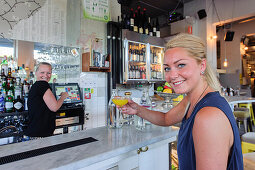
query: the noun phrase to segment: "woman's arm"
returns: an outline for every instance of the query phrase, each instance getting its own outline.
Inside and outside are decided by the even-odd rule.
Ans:
[[[233,144],[233,132],[230,123],[228,119],[222,111],[217,108],[211,107],[205,107],[200,110],[197,114],[195,119],[192,134],[193,132],[193,138],[196,156],[196,169],[199,170],[216,170],[214,169],[221,170],[227,170],[228,154],[229,156],[230,149]]]
[[[125,114],[134,114],[147,120],[154,124],[162,126],[168,126],[172,125],[181,121],[185,113],[186,108],[188,104],[188,99],[186,96],[179,104],[172,109],[170,110],[166,113],[164,113],[156,111],[149,110],[144,107],[140,106],[132,101],[130,99],[128,104],[123,106],[122,108],[122,112]]]
[[[68,96],[68,93],[66,92],[61,93],[61,97],[57,101],[51,90],[50,89],[46,89],[48,90],[44,93],[43,98],[43,99],[47,106],[51,111],[56,112],[62,105],[64,101]]]

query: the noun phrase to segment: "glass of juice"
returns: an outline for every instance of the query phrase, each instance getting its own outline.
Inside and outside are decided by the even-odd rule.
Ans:
[[[121,107],[128,103],[128,98],[125,96],[115,96],[112,100],[114,104],[119,105],[117,106]]]

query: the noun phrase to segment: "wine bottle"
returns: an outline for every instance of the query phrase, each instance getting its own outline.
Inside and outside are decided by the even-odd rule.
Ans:
[[[18,95],[16,99],[14,101],[14,110],[18,112],[22,112],[24,110],[24,106],[22,101],[20,97],[20,95]]]
[[[134,32],[138,32],[138,12],[136,9],[134,16],[134,26],[133,30]]]
[[[133,66],[133,72],[132,70],[133,74],[132,73],[133,77],[131,78],[135,79],[136,77],[136,73],[135,66]]]
[[[130,31],[134,31],[134,15],[133,8],[131,8],[130,11],[130,25],[129,29]]]
[[[156,20],[156,37],[160,37],[160,28],[158,20],[158,17]]]
[[[153,36],[156,36],[156,26],[154,22],[153,25]]]
[[[140,8],[138,8],[138,32],[142,34],[143,34],[143,12],[140,12]]]
[[[144,34],[149,35],[149,34],[148,20],[146,12],[146,8],[144,8],[143,11],[143,28]]]
[[[133,69],[131,65],[129,65],[129,79],[133,79]]]
[[[152,36],[153,36],[153,29],[151,23],[150,17],[148,17],[148,25],[149,35]]]
[[[126,14],[125,21],[125,29],[130,29],[130,15],[128,14]]]

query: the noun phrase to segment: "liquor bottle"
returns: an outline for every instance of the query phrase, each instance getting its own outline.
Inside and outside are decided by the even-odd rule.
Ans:
[[[27,103],[28,101],[28,94],[29,93],[25,94],[24,99],[24,110],[27,111],[28,109]]]
[[[134,27],[133,31],[136,32],[138,32],[138,12],[136,9],[134,16]]]
[[[143,12],[141,12],[139,18],[139,24],[138,25],[139,33],[142,34],[144,33],[143,26]],[[138,13],[138,15],[139,15],[139,14]]]
[[[22,84],[23,88],[22,90],[23,94],[23,96],[24,98],[27,94],[28,96],[29,90],[29,85],[25,79],[23,82],[23,86]]]
[[[132,45],[130,45],[129,48],[129,61],[132,62],[133,60],[133,56]]]
[[[11,69],[9,66],[8,71],[7,77],[8,77],[12,78],[12,74]]]
[[[153,56],[153,63],[157,64],[158,63],[158,59],[156,53],[154,51]]]
[[[146,62],[146,50],[147,49],[143,48],[143,62]]]
[[[133,66],[132,69],[132,79],[136,79],[136,73],[135,66]]]
[[[5,74],[5,70],[3,69],[2,68],[1,75],[1,83],[2,89],[1,89],[3,97],[7,96],[6,95],[6,90],[7,82]]]
[[[1,67],[4,71],[4,75],[7,75],[8,67],[8,60],[6,55],[5,55],[1,63]]]
[[[125,14],[121,14],[121,27],[122,29],[126,29],[125,21],[126,15]],[[119,21],[119,16],[118,18],[118,23]]]
[[[152,36],[153,36],[153,29],[151,23],[150,17],[148,17],[148,25],[149,35]]]
[[[146,79],[146,69],[147,68],[143,67],[143,72],[142,79]]]
[[[137,62],[137,58],[138,58],[137,54],[137,50],[135,48],[133,51],[133,61],[136,62]]]
[[[15,100],[17,97],[18,96],[22,96],[22,88],[21,81],[20,77],[16,77],[16,80],[14,84],[14,94]]]
[[[14,111],[18,112],[22,112],[24,109],[23,101],[21,99],[19,94],[16,99],[14,101]]]
[[[133,79],[133,72],[132,67],[133,66],[129,65],[129,79]]]
[[[138,66],[136,66],[136,79],[140,79],[140,69],[139,71]]]
[[[144,34],[149,35],[149,34],[148,20],[146,12],[146,8],[144,8],[143,11],[143,28]]]
[[[0,91],[0,113],[4,113],[5,109],[5,101],[4,97]]]
[[[140,57],[140,62],[143,62],[144,60],[144,55],[142,50],[140,50],[139,54],[140,52],[140,56],[139,59]]]
[[[160,37],[160,28],[158,20],[158,17],[156,20],[156,37]]]
[[[130,11],[130,26],[129,30],[132,31],[134,31],[134,15],[133,8],[131,8]]]
[[[141,97],[140,104],[142,106],[148,108],[146,109],[151,109],[151,102],[147,89],[144,89]],[[145,127],[146,121],[142,118],[139,117],[135,115],[134,120],[135,118],[134,123],[135,121],[135,127],[140,130],[143,130]],[[149,125],[149,122],[148,123]]]
[[[130,14],[126,14],[125,23],[125,29],[130,29]]]
[[[6,112],[9,112],[7,113],[12,112],[13,112],[13,97],[10,90],[9,92],[8,90],[8,92],[5,98],[5,108]]]
[[[153,36],[156,36],[156,30],[157,32],[156,27],[155,23],[154,22],[152,28],[153,26]]]

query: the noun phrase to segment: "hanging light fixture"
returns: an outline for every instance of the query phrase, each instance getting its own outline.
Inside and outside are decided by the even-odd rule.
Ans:
[[[228,62],[226,57],[223,63],[223,66],[226,67],[228,67]]]
[[[224,67],[228,67],[228,62],[226,56],[226,42],[224,42],[225,44],[225,49],[224,47],[225,54],[225,58],[223,64]]]

